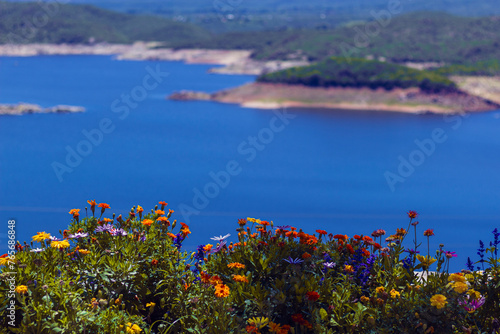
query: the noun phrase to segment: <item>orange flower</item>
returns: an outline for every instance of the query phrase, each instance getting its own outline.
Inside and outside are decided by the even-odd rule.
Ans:
[[[148,219],[144,219],[142,222],[143,225],[146,226],[152,226],[150,225],[154,222],[152,220]]]
[[[320,235],[327,235],[327,232],[324,230],[316,230],[316,232]]]
[[[336,234],[338,235],[334,235],[335,240],[336,239],[343,240],[347,240],[348,238],[348,236],[346,235]]]
[[[217,284],[215,287],[215,295],[220,298],[225,298],[230,295],[230,290],[228,286],[223,284]]]
[[[304,254],[303,252],[302,258],[305,259],[312,257],[310,256],[312,255],[307,252],[305,252]]]
[[[234,269],[232,268],[243,269],[245,268],[245,265],[237,262],[232,262],[234,263],[227,264],[228,268]]]
[[[238,219],[238,223],[241,227],[242,226],[246,225],[247,221],[246,219]]]
[[[248,279],[245,276],[241,275],[233,275],[233,280],[237,282],[249,283]]]
[[[424,236],[431,237],[429,236],[434,236],[434,234],[433,229],[428,229],[424,231]]]
[[[203,252],[208,252],[212,249],[213,245],[212,244],[208,244],[206,245],[205,245],[203,249],[205,251]]]
[[[165,212],[161,210],[157,210],[156,209],[155,214],[160,215],[164,215],[165,213]]]
[[[144,210],[139,204],[137,207],[137,213],[142,213]]]
[[[166,226],[168,226],[166,227],[170,226],[170,222],[167,217],[161,216],[162,217],[158,217],[157,220],[158,221],[162,223]]]
[[[189,228],[182,228],[181,231],[182,232],[184,237],[187,237],[189,233],[190,234],[191,234],[191,230],[190,232]]]
[[[108,223],[113,222],[113,219],[105,218],[103,218],[103,221]]]
[[[362,250],[362,254],[363,256],[368,257],[370,256],[370,252],[367,250],[363,248]]]
[[[210,283],[210,279],[211,277],[208,273],[204,272],[202,272],[201,271],[200,276],[202,283]]]
[[[97,207],[100,207],[102,209],[108,209],[111,207],[107,204],[105,203],[101,203],[97,205],[99,206]]]
[[[408,232],[403,228],[397,228],[397,232],[396,235],[399,236],[405,236]]]
[[[258,328],[252,325],[247,325],[246,328],[247,333],[257,333],[255,334],[259,333]]]
[[[413,219],[417,217],[418,215],[418,213],[414,211],[410,210],[407,214],[408,214],[409,218]]]
[[[172,233],[171,234],[170,232],[166,234],[173,239],[177,238],[176,237],[176,235]]]
[[[344,270],[347,273],[354,273],[354,270],[352,266],[350,265],[345,265]]]
[[[215,275],[209,278],[211,279],[209,280],[210,284],[214,285],[215,286],[223,283],[222,279],[217,275]]]
[[[346,247],[348,250],[350,254],[354,254],[354,250],[352,246],[349,244],[347,244]]]
[[[169,204],[163,201],[160,201],[159,204],[163,206],[163,207],[168,205]],[[163,211],[163,208],[162,209]]]
[[[72,214],[75,219],[79,216],[79,213],[80,209],[71,209],[69,213],[70,214]]]
[[[158,265],[159,261],[155,259],[154,258],[151,262],[151,265],[155,266]]]
[[[188,289],[191,285],[191,283],[187,284],[187,282],[184,286],[184,289],[187,290],[188,290]]]
[[[90,206],[93,216],[94,215],[96,203],[95,200],[89,200],[87,201]]]

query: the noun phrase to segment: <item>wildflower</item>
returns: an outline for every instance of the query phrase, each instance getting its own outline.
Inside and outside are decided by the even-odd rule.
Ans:
[[[345,265],[344,270],[347,273],[354,273],[354,268],[350,265]]]
[[[368,303],[370,300],[370,298],[366,296],[361,296],[360,301],[364,304]]]
[[[415,221],[410,224],[415,227],[416,226],[419,224],[419,221]]]
[[[68,241],[67,240],[64,240],[60,241],[52,241],[51,243],[51,247],[59,249],[64,249],[70,247],[70,245]]]
[[[466,279],[461,273],[453,273],[449,275],[448,280],[448,281],[459,282],[465,283]]]
[[[67,237],[70,239],[76,239],[88,237],[88,233],[83,233],[77,232],[79,233],[72,234]]]
[[[93,215],[94,215],[96,203],[95,200],[87,200],[88,204],[89,204]]]
[[[229,287],[227,285],[221,284],[217,284],[215,287],[215,295],[220,298],[226,298],[230,293]]]
[[[313,301],[313,302],[318,300],[320,297],[320,295],[315,291],[310,291],[312,292],[307,292],[306,295],[306,299],[310,300],[308,301]]]
[[[169,225],[170,227],[170,222],[167,217],[161,216],[162,217],[158,217],[156,220],[160,222],[161,222],[168,227]]]
[[[258,328],[252,325],[247,325],[245,329],[246,329],[247,333],[261,333],[258,330]]]
[[[461,300],[459,300],[459,305],[462,305],[467,312],[472,313],[483,305],[484,305],[485,301],[485,297],[482,297],[477,299],[473,298],[472,299],[470,295],[467,295],[467,297]]]
[[[316,230],[316,232],[320,235],[327,235],[327,232],[324,230]]]
[[[37,232],[37,235],[33,236],[32,239],[33,241],[37,241],[40,242],[51,238],[50,234],[43,232]]]
[[[473,290],[475,289],[471,289],[466,293],[469,295],[473,298],[477,300],[479,300],[481,298],[481,294],[477,291]]]
[[[69,212],[69,214],[72,214],[74,219],[77,219],[79,217],[79,213],[80,209],[71,209]]]
[[[34,248],[36,249],[31,249],[30,252],[39,253],[43,251],[45,249],[39,248]]]
[[[348,240],[348,236],[346,235],[336,234],[338,235],[334,235],[334,238],[340,240]]]
[[[113,236],[125,236],[129,234],[124,230],[122,229],[117,229],[113,228],[108,232]]]
[[[114,226],[110,224],[106,224],[104,225],[98,226],[95,230],[96,233],[103,232],[110,232],[113,228],[114,230]]]
[[[285,259],[283,260],[291,264],[299,264],[303,262],[304,262],[304,261],[298,258],[294,259],[290,257],[287,259]]]
[[[28,291],[28,287],[25,285],[20,285],[15,288],[15,291],[20,294],[26,294]]]
[[[326,262],[322,264],[324,265],[324,267],[328,269],[331,269],[335,267],[336,265],[336,263],[332,262]]]
[[[248,279],[245,276],[241,275],[233,275],[233,280],[237,282],[249,283]]]
[[[371,236],[376,238],[379,237],[380,237],[386,234],[386,231],[382,229],[378,229],[374,231],[371,235]]]
[[[424,256],[417,254],[416,256],[418,260],[422,263],[422,266],[426,269],[428,269],[433,263],[437,261],[437,260],[429,256]]]
[[[146,306],[147,307],[154,307],[156,304],[153,302],[149,302],[151,303],[147,303]]]
[[[142,330],[138,325],[128,322],[126,326],[126,333],[137,334],[135,333],[140,333]]]
[[[270,226],[270,223],[267,221],[261,221],[256,224],[258,224],[264,226]]]
[[[425,230],[423,235],[428,237],[433,236],[434,236],[434,234],[433,229],[429,229]]]
[[[226,236],[222,236],[222,235],[218,237],[216,236],[210,239],[218,242],[222,242],[223,241],[231,235],[229,234],[224,235]]]
[[[107,223],[109,223],[113,222],[113,219],[107,218],[103,218],[103,221]]]
[[[139,205],[138,205],[136,210],[138,214],[139,213],[141,213],[145,210]]]
[[[413,219],[417,217],[418,215],[418,213],[414,211],[410,210],[409,212],[408,210],[408,214],[407,212],[409,218]]]
[[[293,226],[287,225],[280,225],[282,226],[278,226],[275,228],[282,230],[288,229],[292,227]]]
[[[79,249],[78,251],[80,254],[87,255],[91,253],[91,251],[83,249]]]
[[[144,219],[142,222],[143,225],[146,226],[152,226],[150,225],[154,222],[152,220],[148,219]]]
[[[275,322],[270,322],[268,326],[269,326],[269,330],[270,332],[280,334],[282,331],[281,325],[279,324],[273,323]]]
[[[307,252],[303,253],[302,257],[303,259],[307,259],[311,257],[312,255]]]
[[[385,288],[382,286],[380,286],[376,288],[376,292],[377,294],[381,294],[385,292]]]
[[[467,291],[468,289],[468,287],[466,283],[460,282],[456,282],[452,284],[453,289],[458,293],[463,293]]]
[[[399,236],[405,236],[408,232],[403,228],[397,228],[397,232],[396,235]]]
[[[400,293],[394,289],[393,288],[390,292],[390,295],[392,299],[395,299],[400,297]]]
[[[437,294],[430,298],[431,304],[431,306],[434,306],[438,309],[440,309],[444,307],[448,302],[445,300],[447,299],[444,295],[438,294]]]
[[[163,215],[166,213],[162,210],[157,210],[156,209],[155,214],[159,215]]]
[[[237,262],[235,262],[233,263],[227,264],[228,268],[234,269],[232,268],[243,269],[245,268],[245,265]]]
[[[206,245],[205,245],[203,249],[205,251],[203,252],[208,252],[212,249],[213,245],[212,244],[208,244]]]
[[[347,244],[346,247],[348,250],[350,254],[354,254],[355,253],[353,247],[349,244]]]
[[[101,216],[102,214],[103,212],[104,214],[105,209],[109,209],[111,207],[108,204],[104,203],[99,203],[101,204],[96,205],[101,208]]]
[[[259,328],[260,329],[261,329],[266,326],[269,322],[269,319],[266,317],[255,317],[248,320],[247,321],[249,324]]]
[[[457,256],[456,252],[445,251],[444,253],[445,253],[446,258],[451,259],[453,257],[457,257]]]
[[[151,262],[151,265],[155,266],[158,265],[159,261],[157,259],[153,259]]]

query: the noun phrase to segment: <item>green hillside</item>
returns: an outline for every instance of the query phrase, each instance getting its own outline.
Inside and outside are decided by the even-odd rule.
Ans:
[[[426,91],[438,92],[443,91],[452,91],[456,90],[455,84],[443,76],[426,71],[417,70],[394,64],[357,58],[349,59],[342,57],[331,57],[326,60],[310,66],[292,68],[263,75],[257,79],[261,82],[275,83],[298,84],[316,87],[369,87],[373,89],[382,88],[389,90],[395,88],[401,88],[418,87]]]
[[[0,43],[32,43],[36,42],[49,43],[87,43],[92,37],[96,42],[125,43],[130,43],[137,40],[152,41],[163,41],[168,44],[179,43],[187,39],[198,42],[209,39],[210,35],[201,28],[190,24],[175,22],[165,18],[150,16],[138,16],[114,12],[87,5],[58,5],[50,16],[43,7],[43,3],[20,3],[0,2]]]

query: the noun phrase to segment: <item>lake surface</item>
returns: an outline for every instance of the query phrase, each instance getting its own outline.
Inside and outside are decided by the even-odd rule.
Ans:
[[[178,62],[151,62],[117,61],[105,56],[50,56],[26,58],[0,58],[0,103],[30,102],[47,107],[59,104],[82,105],[88,112],[76,114],[38,114],[19,116],[0,116],[0,219],[3,229],[0,241],[0,252],[6,249],[7,219],[16,219],[17,239],[29,241],[36,232],[45,231],[56,234],[68,225],[71,217],[67,211],[80,207],[82,216],[88,199],[109,203],[114,213],[126,215],[131,206],[139,204],[148,210],[160,201],[166,201],[175,212],[173,218],[189,223],[192,233],[184,244],[188,248],[211,242],[210,237],[231,232],[234,238],[238,218],[253,217],[304,228],[307,233],[320,228],[336,234],[369,234],[379,227],[393,233],[397,227],[408,227],[407,210],[419,211],[419,241],[425,228],[433,228],[436,236],[431,238],[433,248],[442,242],[446,249],[460,254],[450,265],[456,270],[463,267],[468,255],[477,260],[475,253],[479,239],[489,242],[494,227],[500,227],[499,207],[500,191],[500,111],[466,116],[411,115],[396,113],[293,109],[279,112],[243,108],[233,105],[205,102],[166,101],[165,95],[184,89],[212,92],[254,81],[254,76],[208,74],[209,65],[188,65]],[[73,157],[67,162],[68,151],[80,151],[80,159]],[[85,134],[94,134],[93,144]]]

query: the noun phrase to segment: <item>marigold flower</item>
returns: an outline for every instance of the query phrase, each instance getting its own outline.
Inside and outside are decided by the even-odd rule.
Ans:
[[[270,226],[270,223],[267,221],[259,221],[261,222],[257,222],[257,224],[265,226]]]
[[[334,235],[335,240],[336,239],[343,240],[348,240],[348,236],[346,235],[336,234],[338,235]]]
[[[80,209],[71,209],[69,212],[69,214],[72,214],[75,219],[79,216],[79,213]]]
[[[159,215],[163,215],[166,213],[162,210],[157,210],[156,209],[155,214]]]
[[[113,219],[107,218],[103,218],[103,220],[105,223],[109,223],[113,222]]]
[[[372,234],[371,233],[372,237],[380,237],[386,234],[386,231],[382,229],[379,229],[375,230]]]
[[[84,249],[79,249],[78,251],[80,254],[87,255],[91,253],[91,251]]]
[[[407,212],[409,218],[413,219],[417,217],[418,215],[418,213],[414,211],[410,210],[409,212],[408,210],[408,214]]]
[[[15,291],[20,294],[26,294],[28,291],[28,287],[25,285],[20,285],[15,288]]]
[[[363,256],[368,257],[370,256],[370,252],[368,250],[364,249],[362,249],[362,252],[361,250]]]
[[[353,248],[350,244],[347,244],[346,247],[348,250],[350,254],[354,254],[355,252]]]
[[[246,225],[247,221],[246,219],[238,219],[238,223],[241,227],[242,226]]]
[[[393,288],[390,292],[390,295],[392,299],[395,299],[400,297],[400,293],[394,289]]]
[[[155,266],[158,265],[159,261],[157,259],[153,259],[151,262],[151,265]]]
[[[59,249],[64,249],[70,247],[70,245],[68,241],[67,240],[64,240],[60,241],[52,241],[51,243],[51,247]]]
[[[281,325],[279,324],[273,323],[275,322],[270,322],[268,326],[269,327],[269,331],[273,333],[281,334],[282,330]]]
[[[34,241],[36,241],[40,242],[51,238],[51,235],[45,232],[37,232],[37,235],[33,236],[32,239]]]
[[[145,210],[139,205],[138,205],[136,211],[137,213],[141,213]]]
[[[233,275],[233,280],[237,282],[249,283],[248,279],[245,276],[241,275]]]
[[[433,229],[429,229],[425,230],[423,235],[428,237],[433,236],[434,236],[434,234]]]
[[[129,333],[134,334],[142,332],[142,330],[138,325],[134,324],[133,324],[129,322],[126,326],[126,333]]]
[[[370,298],[366,296],[361,296],[360,299],[360,301],[364,304],[368,303],[370,300]]]
[[[108,209],[111,207],[107,204],[105,203],[101,203],[96,206],[100,207],[102,209]]]
[[[318,293],[315,291],[310,291],[312,292],[307,292],[306,295],[306,299],[307,299],[314,302],[315,301],[317,301],[320,297],[319,293]]]
[[[350,265],[345,265],[344,267],[344,271],[347,273],[354,273],[354,268]]]
[[[92,214],[94,215],[95,211],[95,208],[96,204],[95,200],[87,200],[87,201],[90,206]]]
[[[261,333],[258,330],[258,328],[252,325],[247,325],[245,329],[246,329],[247,333]]]
[[[380,286],[376,288],[376,292],[377,294],[381,294],[385,292],[385,288],[382,286]]]
[[[234,263],[227,264],[228,268],[234,269],[232,268],[243,269],[245,268],[245,265],[237,262],[232,262]]]
[[[466,278],[460,273],[453,273],[449,275],[448,280],[448,281],[459,282],[465,283],[466,282]]]
[[[204,252],[208,252],[212,249],[213,245],[212,244],[208,244],[204,246],[203,250]]]
[[[154,222],[150,219],[144,219],[142,222],[143,225],[146,226],[152,226],[150,225]]]
[[[440,309],[444,307],[448,302],[445,300],[447,299],[444,295],[438,294],[437,294],[430,298],[431,304],[431,306],[434,306],[438,309]]]
[[[216,286],[223,283],[222,279],[217,275],[213,275],[215,276],[211,276],[209,280],[210,284],[214,285],[215,286]]]
[[[396,235],[399,236],[405,236],[408,232],[403,228],[397,228],[397,232]]]
[[[228,286],[223,284],[217,284],[215,287],[215,295],[220,298],[225,298],[230,295],[230,290]]]
[[[188,234],[191,234],[191,230],[190,232],[189,228],[186,227],[181,229],[181,232],[185,238],[186,236],[187,238]]]
[[[312,255],[307,252],[306,252],[302,254],[302,258],[305,259],[307,259],[311,257]]]
[[[463,293],[467,291],[468,289],[468,287],[466,283],[460,282],[454,282],[452,285],[453,289],[458,293]]]
[[[327,232],[324,230],[318,230],[320,229],[316,230],[316,232],[320,235],[327,235]]]
[[[293,322],[300,323],[298,324],[303,324],[306,320],[304,319],[302,314],[296,314],[291,316]]]

